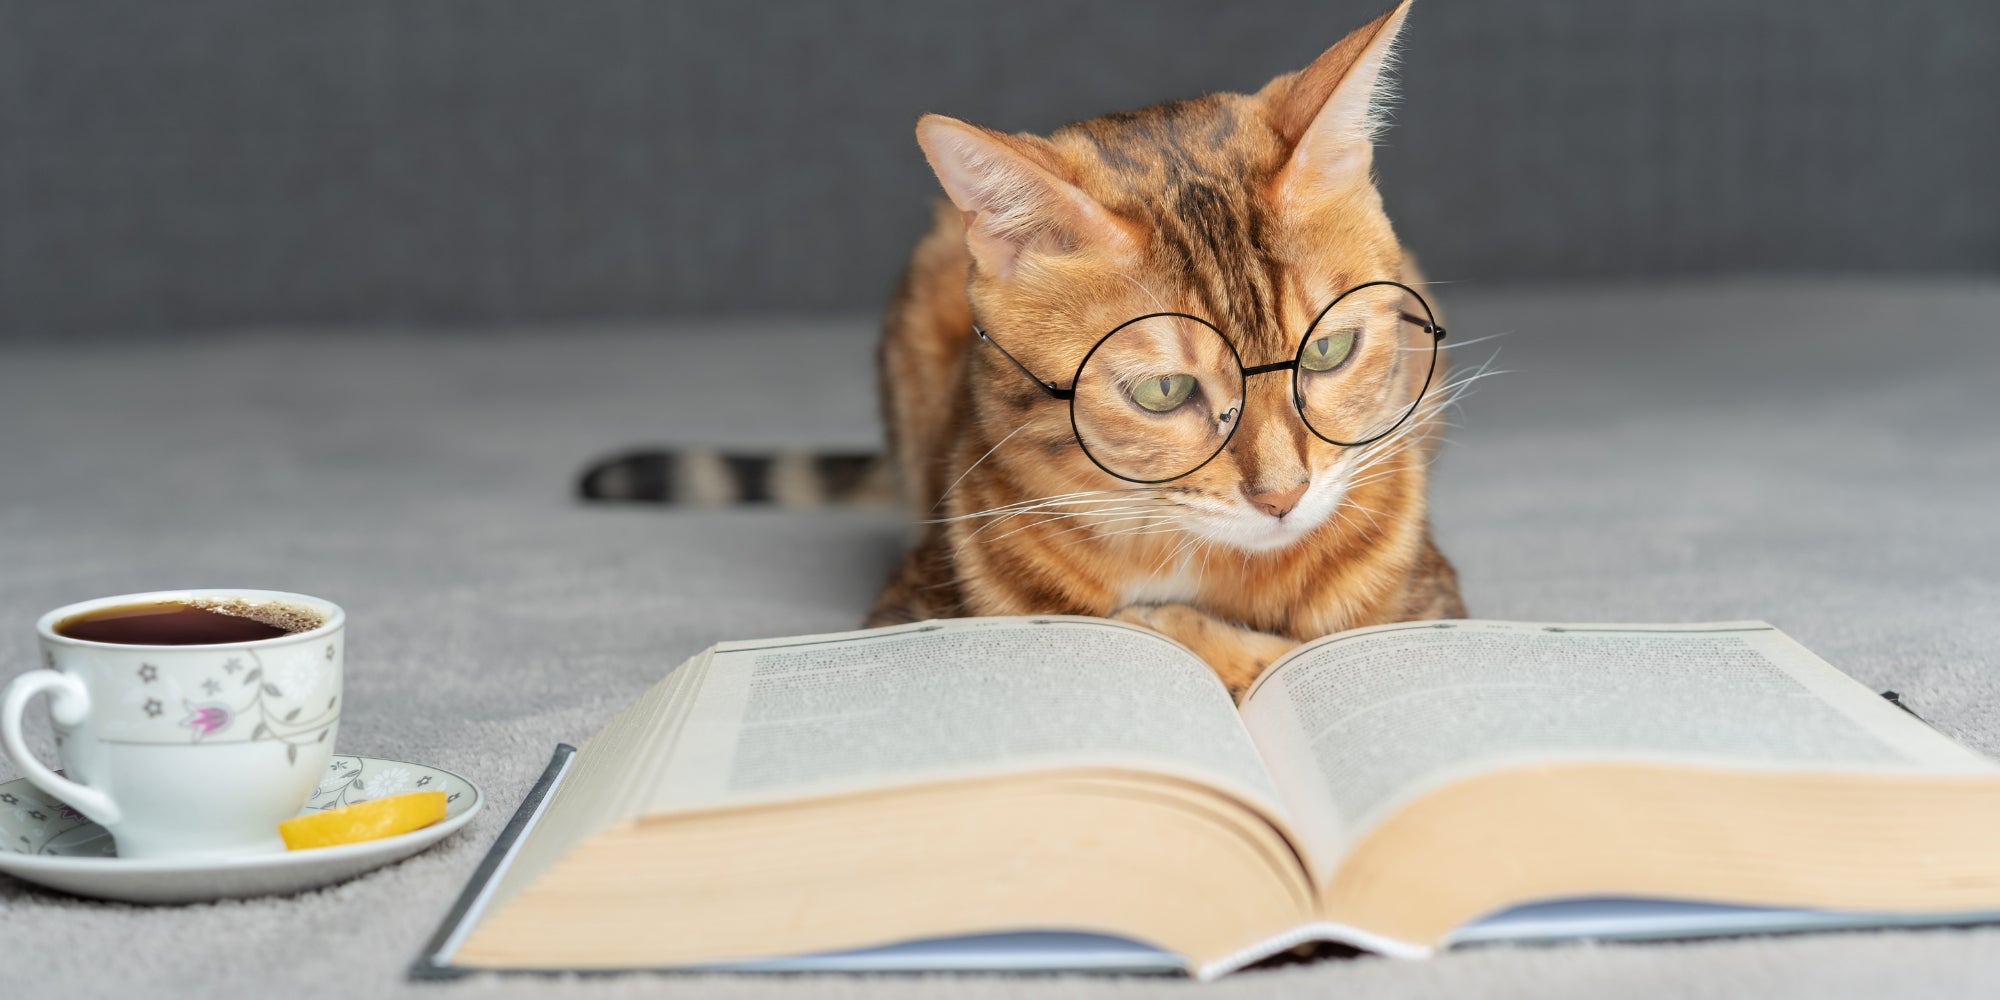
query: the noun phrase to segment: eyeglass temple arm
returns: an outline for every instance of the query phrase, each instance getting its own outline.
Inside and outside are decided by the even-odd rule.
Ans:
[[[975,324],[971,327],[977,337],[992,346],[1033,382],[1055,400],[1068,400],[1074,398],[1074,389],[1061,389],[1055,383],[1041,379],[1033,373],[1020,361],[990,337],[982,328]]]
[[[1439,340],[1444,339],[1447,331],[1442,327],[1426,319],[1407,312],[1400,312],[1401,318],[1408,322],[1419,326]]]

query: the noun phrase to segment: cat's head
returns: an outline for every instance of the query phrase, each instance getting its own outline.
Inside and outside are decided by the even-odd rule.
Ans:
[[[1108,447],[1077,448],[1068,411],[991,346],[974,345],[966,387],[976,419],[1016,439],[992,459],[1038,476],[1045,494],[1132,486],[1106,473],[1104,455],[1123,447],[1141,465],[1148,440],[1170,457],[1194,453],[1223,427],[1228,444],[1193,471],[1160,485],[1182,503],[1179,527],[1250,552],[1285,548],[1326,522],[1345,496],[1364,448],[1342,447],[1313,432],[1294,404],[1291,373],[1183,379],[1184,372],[1233,372],[1230,347],[1245,369],[1294,359],[1309,328],[1332,337],[1316,344],[1324,385],[1345,386],[1340,404],[1359,414],[1384,397],[1377,381],[1429,376],[1396,358],[1429,344],[1425,331],[1397,319],[1402,293],[1357,296],[1315,327],[1315,320],[1344,291],[1367,281],[1406,280],[1405,258],[1373,184],[1372,155],[1387,69],[1408,1],[1335,44],[1304,71],[1278,77],[1255,94],[1218,94],[1080,122],[1043,137],[1003,134],[934,114],[918,122],[918,141],[963,220],[972,266],[968,292],[977,322],[1040,381],[1070,388],[1085,357],[1107,332],[1145,313],[1186,313],[1210,322],[1227,344],[1190,321],[1165,318],[1144,332],[1154,347],[1182,359],[1166,366],[1117,358],[1116,340],[1096,356],[1102,378],[1120,381],[1115,405],[1077,406],[1077,418]]]

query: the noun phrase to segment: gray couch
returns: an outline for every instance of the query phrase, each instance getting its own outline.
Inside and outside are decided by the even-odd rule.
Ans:
[[[1391,0],[1099,0],[931,0],[474,3],[86,0],[0,3],[0,338],[219,328],[272,323],[465,325],[688,314],[867,312],[880,307],[937,191],[912,139],[917,115],[934,110],[1005,130],[1046,131],[1068,121],[1216,90],[1255,90],[1389,7]],[[1816,271],[2000,273],[2000,206],[1990,189],[2000,150],[2000,5],[1974,0],[1896,4],[1713,0],[1642,4],[1563,0],[1419,0],[1408,22],[1395,125],[1379,155],[1389,211],[1437,277],[1485,281]]]
[[[729,322],[497,329],[446,335],[380,327],[337,337],[285,328],[83,347],[13,346],[0,359],[0,536],[6,547],[0,602],[14,626],[0,646],[0,676],[33,665],[32,616],[84,596],[186,585],[250,585],[324,594],[350,611],[348,698],[341,750],[434,763],[468,774],[492,795],[492,808],[456,837],[396,867],[307,895],[158,909],[79,900],[0,878],[0,973],[8,996],[850,996],[1125,996],[1182,990],[1174,981],[1074,978],[477,978],[437,988],[405,983],[402,974],[558,741],[580,742],[675,662],[718,639],[838,629],[858,621],[906,535],[895,514],[676,511],[579,505],[569,491],[583,462],[614,446],[646,442],[865,445],[875,439],[868,319],[840,322]],[[1498,375],[1464,405],[1438,470],[1434,517],[1475,615],[1600,621],[1767,617],[1869,686],[1900,690],[1915,710],[1970,746],[2000,754],[2000,452],[1991,387],[2000,381],[2000,283],[1704,282],[1647,288],[1569,286],[1534,292],[1444,291],[1455,340],[1506,334],[1463,350],[1462,363],[1499,348]],[[1250,972],[1212,987],[1217,995],[1452,996],[1990,996],[2000,989],[2000,928],[1471,951],[1413,964],[1366,957]],[[770,357],[823,357],[824,367],[767,364]]]

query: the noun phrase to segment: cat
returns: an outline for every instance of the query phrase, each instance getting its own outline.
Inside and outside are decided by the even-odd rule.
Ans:
[[[1440,338],[1415,260],[1396,239],[1374,184],[1372,150],[1394,47],[1411,5],[1408,0],[1335,44],[1304,70],[1278,77],[1254,94],[1219,94],[1081,121],[1043,136],[1003,134],[934,113],[918,120],[917,141],[947,195],[913,253],[887,312],[878,360],[889,455],[920,536],[865,618],[870,626],[965,615],[1078,614],[1116,618],[1157,630],[1196,651],[1238,699],[1267,664],[1301,642],[1344,629],[1403,620],[1465,616],[1455,572],[1432,539],[1426,504],[1427,467],[1437,448],[1438,411],[1465,382],[1440,384]],[[852,456],[760,455],[640,452],[601,464],[584,478],[585,496],[717,503],[764,499],[798,506],[865,501],[892,487],[880,466]],[[1430,391],[1377,440],[1328,432],[1327,411],[1367,413],[1379,432],[1421,378]],[[1182,359],[1165,367],[1118,354],[1136,339]],[[1374,303],[1375,313],[1326,326],[1341,303]]]
[[[1112,478],[1080,447],[1067,406],[1033,383],[1069,374],[1104,333],[1135,315],[1179,311],[1213,322],[1248,366],[1291,356],[1317,312],[1346,288],[1375,279],[1397,280],[1421,294],[1424,279],[1393,233],[1372,178],[1372,153],[1386,68],[1410,7],[1407,1],[1336,43],[1303,71],[1278,77],[1254,94],[1220,94],[1082,121],[1042,136],[1002,134],[936,114],[918,121],[917,139],[948,197],[913,254],[887,316],[879,355],[885,420],[908,507],[924,522],[921,536],[866,618],[870,626],[960,615],[1067,613],[1114,617],[1156,629],[1197,651],[1237,697],[1266,665],[1298,643],[1344,629],[1392,621],[1465,616],[1454,570],[1433,541],[1426,511],[1426,466],[1436,446],[1434,396],[1387,438],[1361,447],[1338,447],[1309,432],[1283,378],[1249,379],[1235,432],[1221,453],[1185,476],[1149,486]]]

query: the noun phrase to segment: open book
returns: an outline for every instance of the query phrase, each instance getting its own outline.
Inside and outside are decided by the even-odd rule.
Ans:
[[[1753,622],[1688,625],[1552,625],[1470,620],[1397,624],[1341,633],[1302,646],[1271,666],[1238,705],[1193,653],[1152,631],[1096,618],[976,618],[716,646],[675,669],[569,759],[561,755],[422,959],[419,971],[703,967],[786,969],[1084,968],[1175,969],[1208,978],[1312,940],[1414,957],[1460,943],[1581,936],[1652,936],[1987,919],[2000,913],[2000,767],[1851,680],[1769,625]]]

